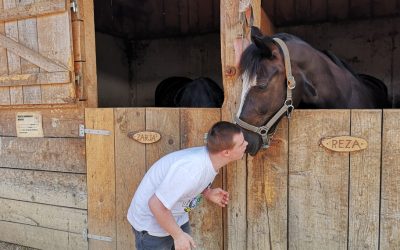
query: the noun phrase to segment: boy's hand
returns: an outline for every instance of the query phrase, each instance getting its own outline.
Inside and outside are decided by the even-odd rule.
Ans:
[[[182,231],[183,232],[174,237],[174,244],[175,250],[191,250],[191,249],[196,247],[196,246],[192,237],[188,234]]]
[[[224,207],[228,204],[229,200],[229,193],[220,188],[215,188],[213,189],[208,189],[203,192],[204,197],[218,205],[222,207]]]

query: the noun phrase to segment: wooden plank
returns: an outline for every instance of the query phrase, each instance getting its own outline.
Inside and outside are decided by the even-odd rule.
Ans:
[[[147,170],[146,162],[144,157],[146,154],[145,145],[129,138],[127,133],[137,131],[145,131],[145,108],[124,109],[115,109],[115,156],[116,178],[116,205],[117,203],[116,209],[117,237],[117,249],[135,249],[135,238],[130,224],[126,218],[128,209],[130,205],[133,195]]]
[[[15,223],[10,222],[0,221],[0,241],[5,241],[10,242],[15,244],[27,246],[39,249],[46,249],[51,250],[58,249],[62,250],[63,249],[70,250],[74,249],[78,250],[82,249],[87,249],[88,245],[87,240],[83,239],[82,234],[71,233],[62,231],[39,227]]]
[[[66,11],[66,0],[46,0],[44,1],[39,1],[30,3],[25,5],[21,5],[8,9],[7,12],[0,12],[0,21],[12,21],[30,18],[43,15],[52,14],[60,12]]]
[[[397,4],[397,0],[392,0],[378,1],[374,0],[373,2],[372,0],[372,16],[375,17],[388,16],[398,14]]]
[[[297,0],[294,2],[295,8],[295,21],[304,22],[309,22],[312,17],[311,16],[311,0]],[[293,21],[294,17],[293,16],[291,21]]]
[[[86,134],[86,141],[87,165],[88,206],[88,232],[91,234],[112,237],[112,242],[93,240],[89,240],[89,249],[116,249],[116,218],[115,178],[114,145],[114,113],[113,109],[85,109],[85,127],[91,129],[98,129],[111,131],[111,135],[106,136]]]
[[[7,75],[8,71],[7,52],[5,48],[0,47],[0,76]],[[10,105],[10,94],[9,87],[0,87],[0,105]],[[5,26],[4,22],[0,22],[0,34],[5,34]],[[4,0],[0,0],[0,12],[4,12],[3,1]]]
[[[276,1],[274,0],[261,0],[262,6],[263,9],[266,15],[267,16],[268,16],[270,20],[275,21],[275,9]]]
[[[47,73],[49,72],[35,73],[22,74],[14,75],[0,76],[0,86],[23,86],[27,87],[29,85],[36,85],[62,83],[71,83],[71,72],[64,71],[62,72],[55,72]]]
[[[86,57],[85,59],[86,61],[83,65],[83,69],[84,75],[83,74],[84,89],[83,87],[84,92],[83,96],[86,98],[86,102],[83,104],[89,107],[98,107],[97,84],[96,59],[94,18],[93,1],[88,1],[78,0],[81,4],[82,7],[80,9],[81,16],[84,22],[84,37],[85,41],[84,43],[85,49],[84,49]]]
[[[327,21],[328,5],[327,1],[314,0],[310,0],[311,11],[310,12],[311,18],[310,16],[309,20],[314,21]]]
[[[5,221],[34,226],[58,230],[80,234],[87,228],[87,211],[85,210],[70,208],[54,206],[29,202],[5,199],[0,198],[0,221]]]
[[[82,174],[76,174],[51,172],[15,169],[0,168],[0,176],[5,176],[0,184],[0,197],[18,200],[28,201],[53,205],[75,208],[86,209],[87,205],[86,179],[86,175]]]
[[[38,17],[37,20],[39,48],[39,52],[45,57],[60,64],[69,71],[73,72],[74,68],[73,61],[72,38],[71,34],[72,30],[70,21],[69,12],[57,14],[49,16]],[[46,104],[57,103],[71,103],[75,102],[75,84],[72,82],[71,84],[57,85],[51,85],[41,86],[42,92],[42,102]]]
[[[266,150],[260,151],[254,158],[249,156],[247,170],[248,168],[248,192],[247,203],[248,209],[247,214],[248,226],[247,249],[287,249],[287,202],[288,192],[287,188],[288,160],[288,123],[286,118],[283,118],[278,126],[277,131],[273,139],[271,147]]]
[[[212,30],[212,25],[213,16],[212,9],[213,5],[212,0],[201,0],[201,3],[199,0],[197,9],[198,13],[198,28],[197,32],[200,33],[204,33],[208,31]]]
[[[185,34],[188,32],[189,28],[189,7],[188,9],[189,2],[186,0],[179,0],[178,6],[180,15],[179,22],[180,32],[184,34]]]
[[[276,25],[283,25],[293,23],[296,11],[295,8],[295,4],[294,0],[278,0],[280,1],[276,1]]]
[[[189,33],[194,33],[198,30],[199,26],[199,21],[200,23],[199,16],[199,0],[190,0],[192,1],[188,1],[189,20],[188,25],[189,23]]]
[[[378,245],[379,231],[380,181],[381,161],[381,136],[382,110],[351,110],[351,135],[365,139],[368,143],[368,148],[362,151],[350,153],[350,173],[349,208],[349,230],[348,249],[379,249]]]
[[[180,149],[180,131],[179,122],[180,114],[179,109],[157,108],[146,108],[146,131],[155,131],[161,134],[161,139],[157,143],[146,145],[146,164],[148,168],[163,156],[167,154]]]
[[[371,17],[372,13],[372,1],[358,0],[352,0],[350,1],[349,2],[349,17],[353,18],[351,19],[358,18],[364,18]]]
[[[382,158],[382,171],[381,204],[381,213],[380,218],[381,222],[380,233],[380,249],[399,249],[400,247],[400,197],[400,168],[397,166],[400,166],[400,127],[398,122],[400,115],[400,110],[384,110],[383,115]]]
[[[0,249],[5,250],[17,250],[15,249],[22,250],[35,250],[32,248],[23,246],[10,243],[6,242],[0,241]]]
[[[289,231],[289,248],[298,249],[320,249],[322,245],[327,249],[347,249],[348,192],[349,170],[349,153],[333,153],[319,146],[320,139],[324,137],[346,135],[350,134],[350,110],[331,110],[327,112],[323,110],[297,110],[292,117],[289,126]]]
[[[223,249],[223,223],[222,208],[210,202],[204,200],[203,204],[198,208],[194,209],[190,214],[190,223],[192,227],[192,234],[198,249]],[[181,109],[181,117],[180,121],[181,133],[181,148],[200,146],[204,146],[204,136],[215,122],[220,121],[220,109]],[[220,172],[216,177],[213,183],[213,187],[222,187],[222,175]]]
[[[18,24],[15,20],[11,22],[5,22],[5,35],[0,34],[0,47],[5,47],[2,44],[2,38],[6,38],[6,40],[12,44],[18,44]],[[15,52],[5,46],[7,48],[8,70],[8,74],[21,74],[21,66],[20,57]],[[19,104],[23,104],[23,92],[22,87],[10,87],[10,105]],[[8,10],[8,9],[16,7],[16,0],[3,0],[4,6],[4,10]]]
[[[36,18],[27,18],[29,19],[19,20],[18,23],[19,43],[34,51],[38,51],[37,26]],[[41,104],[41,90],[40,86],[25,86],[21,89],[23,89],[23,99],[24,97],[23,104]],[[26,59],[21,59],[21,73],[39,73],[39,67],[25,60]],[[17,9],[19,7],[26,7],[35,2],[32,0],[23,0],[18,3]]]
[[[10,64],[10,56],[11,58],[10,52],[14,53],[14,55],[18,55],[18,59],[14,59],[19,61],[19,56],[47,71],[50,72],[64,71],[68,69],[64,66],[44,56],[37,52],[32,50],[27,47],[20,44],[12,39],[0,34],[0,45],[10,51],[8,56],[9,60],[9,66]],[[17,69],[13,70],[9,68],[9,74],[17,74],[21,71]],[[40,45],[41,47],[41,42]]]
[[[85,152],[85,143],[84,139],[68,138],[27,138],[5,137],[0,137],[0,155],[2,155],[0,163],[0,168],[11,168],[53,171],[79,173],[86,173]]]
[[[39,109],[35,108],[34,112],[39,112],[42,116],[42,123],[44,135],[46,137],[79,137],[79,124],[84,124],[84,111],[81,109],[69,109],[65,108],[61,109],[57,108],[49,109]],[[29,112],[29,109],[23,109],[19,110],[13,109],[8,109],[6,110],[0,110],[0,136],[16,136],[16,114],[19,112]]]
[[[165,27],[165,31],[174,34],[178,34],[179,28],[179,13],[177,13],[177,11],[179,4],[179,0],[167,0],[169,1],[164,1],[164,13]]]
[[[349,15],[349,4],[348,0],[327,0],[328,18],[329,21],[342,20],[347,19],[347,18]]]
[[[225,98],[222,110],[222,120],[232,121],[238,107],[237,106],[240,102],[239,98],[242,84],[237,74],[238,70],[235,67],[235,58],[234,41],[242,34],[242,28],[238,19],[238,1],[221,0],[221,57],[222,65],[224,94]],[[224,249],[246,249],[247,245],[246,233],[247,235],[246,208],[246,159],[229,164],[223,172],[224,176],[224,189],[230,193],[230,204],[224,212],[224,244]],[[233,76],[230,72],[234,72]]]
[[[392,107],[400,107],[400,75],[396,74],[392,70],[392,77],[390,86],[388,88],[388,92],[392,94],[389,95],[391,98],[390,102],[392,103]],[[400,48],[400,36],[395,36],[394,41],[394,43],[392,49],[389,53],[390,53],[392,57],[392,61],[391,68],[395,69],[400,67],[400,50],[394,48]],[[400,13],[400,0],[398,1],[398,5],[399,11]],[[395,27],[400,28],[400,24]]]

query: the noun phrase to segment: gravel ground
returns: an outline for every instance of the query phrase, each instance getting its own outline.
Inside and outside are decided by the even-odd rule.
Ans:
[[[36,250],[36,249],[23,246],[13,244],[9,243],[3,242],[0,241],[0,250]]]

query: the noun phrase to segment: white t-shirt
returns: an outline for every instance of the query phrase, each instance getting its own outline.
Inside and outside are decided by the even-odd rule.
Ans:
[[[178,225],[181,226],[189,220],[188,212],[198,204],[201,199],[200,193],[206,189],[209,184],[212,183],[217,173],[213,167],[206,147],[195,147],[174,152],[167,155],[158,160],[147,172],[141,182],[133,198],[127,214],[128,222],[138,231],[146,230],[151,235],[160,237],[169,235],[157,222],[148,205],[149,200],[154,193],[164,206],[170,210]]]

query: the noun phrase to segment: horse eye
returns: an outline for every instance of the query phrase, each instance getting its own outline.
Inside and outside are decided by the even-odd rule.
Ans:
[[[256,85],[257,89],[263,90],[264,89],[267,87],[267,82],[258,82]]]

